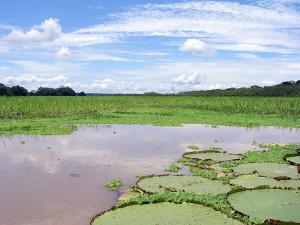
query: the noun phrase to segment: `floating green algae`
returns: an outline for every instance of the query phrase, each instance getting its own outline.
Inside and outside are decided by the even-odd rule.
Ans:
[[[222,225],[226,224],[235,225],[242,225],[242,223],[236,220],[227,217],[223,214],[212,209],[199,205],[187,203],[183,204],[165,203],[150,204],[140,205],[134,205],[109,211],[97,217],[92,221],[91,225],[143,225],[141,224],[150,225],[181,225],[185,224],[192,225]]]
[[[262,189],[258,190],[248,190],[235,193],[228,196],[228,200],[232,207],[236,210],[242,213],[251,217],[257,218],[261,220],[272,220],[285,222],[300,223],[300,193],[295,192],[286,190],[272,189]]]
[[[201,194],[211,194],[215,195],[227,193],[231,190],[231,186],[227,184],[223,184],[221,181],[208,179],[198,176],[152,176],[145,178],[141,179],[136,185],[142,190],[149,193],[162,192],[189,192]]]
[[[231,180],[230,179],[230,183],[234,185],[238,185],[245,188],[249,188],[251,189],[263,186],[267,186],[270,188],[285,188],[300,189],[300,180],[282,180],[278,181],[272,178],[264,177],[260,177],[253,174],[249,175],[243,175],[238,177]]]
[[[285,177],[293,179],[299,179],[299,175],[296,166],[289,165],[285,164],[269,163],[247,163],[245,164],[241,164],[233,168],[234,172],[238,174],[250,174],[256,172],[260,175],[262,176],[274,178],[283,177]]]
[[[183,157],[185,158],[201,160],[211,160],[215,162],[222,162],[234,160],[238,160],[242,158],[242,156],[240,155],[231,154],[212,151],[207,151],[203,152],[189,152],[184,154]]]

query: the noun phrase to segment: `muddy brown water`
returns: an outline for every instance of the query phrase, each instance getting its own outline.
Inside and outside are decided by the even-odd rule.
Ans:
[[[124,188],[134,184],[137,179],[136,175],[141,174],[164,173],[164,169],[172,162],[177,160],[183,152],[187,151],[186,146],[192,144],[199,145],[203,150],[212,147],[221,147],[225,150],[232,153],[241,153],[251,149],[258,149],[257,143],[267,142],[300,143],[300,129],[268,127],[252,128],[230,127],[221,126],[216,128],[203,125],[188,125],[181,127],[163,127],[132,125],[101,125],[97,126],[81,127],[71,135],[59,136],[17,135],[0,137],[0,225],[88,225],[91,217],[100,212],[108,209],[116,203],[119,193],[107,190],[102,186],[114,178],[124,181]]]

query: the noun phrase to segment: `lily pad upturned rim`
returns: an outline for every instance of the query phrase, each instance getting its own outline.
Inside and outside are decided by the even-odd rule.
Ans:
[[[116,210],[120,210],[125,209],[132,206],[138,207],[151,206],[156,205],[156,206],[169,204],[175,206],[179,206],[186,207],[190,205],[194,206],[193,207],[192,209],[199,210],[194,207],[199,207],[199,209],[203,209],[211,212],[212,213],[218,214],[222,216],[222,219],[235,222],[235,224],[239,224],[242,225],[243,223],[235,218],[231,217],[227,217],[220,211],[216,210],[213,208],[200,204],[190,202],[182,203],[178,203],[166,201],[167,202],[162,202],[143,204],[142,205],[136,204],[129,204],[119,207],[115,207],[115,206],[108,210],[106,210],[92,217],[90,221],[90,225],[94,225],[94,222],[100,217],[106,214]],[[198,214],[201,215],[201,214],[202,213]]]
[[[283,163],[264,162],[257,162],[259,163],[253,162],[249,162],[251,163],[245,163],[239,164],[236,166],[232,167],[232,168],[234,171],[235,176],[245,175],[256,174],[259,176],[264,177],[269,177],[273,178],[277,180],[287,180],[291,179],[295,180],[299,180],[299,178],[288,176],[281,176],[273,177],[265,175],[262,175],[258,170],[260,169],[255,168],[251,171],[253,172],[246,173],[238,172],[235,170],[240,167],[247,166],[248,164],[248,166],[256,164],[256,165],[258,164],[263,165],[261,164],[266,164],[279,165],[295,167],[298,171],[299,173],[299,167],[289,164]]]
[[[277,191],[288,192],[298,194],[300,194],[299,192],[292,190],[288,190],[273,188],[266,187],[260,186],[262,187],[257,187],[252,189],[246,188],[241,187],[243,188],[234,189],[226,195],[226,197],[231,207],[234,209],[235,213],[237,213],[244,216],[255,217],[253,218],[261,219],[252,215],[250,215],[240,210],[235,208],[230,200],[230,196],[232,196],[235,194],[241,193],[244,192],[252,192],[265,190],[272,191]],[[264,219],[263,224],[268,221],[274,223],[274,224],[283,223],[286,225],[294,225],[299,224],[299,222],[289,221],[277,220],[279,219],[266,218],[268,219]]]
[[[257,186],[253,187],[248,187],[242,186],[238,184],[231,182],[233,181],[240,178],[245,177],[249,177],[253,176],[253,177],[269,179],[273,180],[277,182],[286,181],[299,181],[300,183],[300,180],[290,179],[283,180],[279,180],[274,178],[263,176],[260,175],[256,173],[252,173],[248,174],[236,175],[231,179],[229,180],[229,184],[232,185],[238,185],[239,187],[234,192],[230,192],[228,193],[229,195],[233,193],[242,191],[247,190],[253,190],[268,189],[272,189],[291,190],[300,190],[300,186],[296,188],[290,187],[275,186],[271,186],[267,184]]]
[[[284,157],[284,161],[285,160],[292,165],[298,166],[299,164],[300,166],[300,163],[298,163],[294,161],[290,160],[290,158],[299,157],[300,157],[300,154],[288,154]]]
[[[191,159],[197,161],[212,161],[216,163],[227,162],[233,161],[237,161],[243,159],[243,155],[241,154],[237,154],[229,153],[225,151],[213,150],[199,150],[197,151],[191,151],[183,153],[182,156],[184,158]],[[221,153],[234,156],[238,156],[241,158],[227,160],[217,161],[215,161],[209,158],[205,159],[200,159],[196,157],[186,157],[189,155],[196,154],[200,154],[202,153]]]
[[[197,178],[206,179],[209,181],[215,182],[219,182],[223,185],[225,186],[227,185],[231,187],[231,190],[227,190],[229,191],[222,193],[226,195],[232,192],[232,185],[226,182],[227,183],[222,183],[221,181],[217,180],[210,180],[210,179],[199,176],[188,175],[182,174],[158,174],[160,175],[155,174],[151,174],[151,175],[144,176],[139,178],[135,184],[134,187],[136,187],[141,193],[148,194],[154,194],[155,192],[148,191],[141,187],[139,184],[142,180],[151,178],[156,177],[193,177]],[[174,193],[178,193],[182,192],[182,191],[178,191]],[[200,195],[202,195],[199,193],[194,193]],[[216,195],[221,195],[219,194],[214,194]],[[215,195],[210,193],[208,194]],[[185,192],[187,193],[189,193],[190,192]],[[191,193],[193,193],[192,191]],[[191,203],[193,203],[192,201]],[[184,192],[186,191],[183,191]]]

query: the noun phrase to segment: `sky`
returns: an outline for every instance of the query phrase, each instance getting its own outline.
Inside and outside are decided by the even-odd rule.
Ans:
[[[69,86],[78,91],[105,93],[142,93],[152,91],[163,93],[171,93],[192,90],[203,90],[219,88],[240,87],[255,85],[267,86],[289,80],[300,80],[300,0],[201,0],[196,1],[158,0],[53,0],[49,1],[33,0],[0,0],[0,82],[10,86],[20,85],[32,90],[42,86],[47,87]]]

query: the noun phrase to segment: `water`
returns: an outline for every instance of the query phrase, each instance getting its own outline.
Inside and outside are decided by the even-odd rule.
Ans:
[[[103,185],[113,179],[123,180],[125,188],[133,185],[137,179],[136,175],[141,174],[164,173],[164,169],[172,162],[176,161],[186,149],[186,145],[197,144],[202,150],[211,147],[221,147],[225,150],[232,153],[240,153],[252,149],[259,149],[255,143],[270,142],[293,143],[300,143],[300,129],[296,129],[269,127],[251,128],[227,127],[222,126],[215,128],[203,125],[189,125],[181,127],[163,127],[132,125],[119,125],[82,127],[71,135],[63,136],[48,136],[24,135],[4,136],[0,137],[0,225],[88,225],[91,217],[100,212],[108,209],[116,203],[119,194],[105,189]]]

